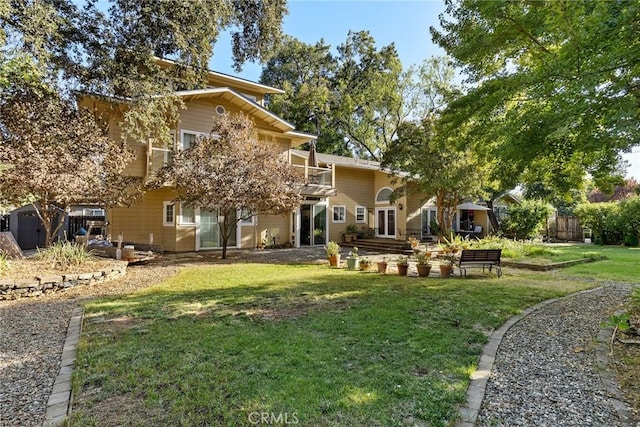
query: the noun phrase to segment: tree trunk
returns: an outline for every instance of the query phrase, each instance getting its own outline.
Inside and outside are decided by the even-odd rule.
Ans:
[[[496,215],[495,215],[493,203],[494,203],[494,198],[487,200],[487,206],[489,209],[488,214],[490,222],[492,226],[493,230],[498,231],[500,228],[498,220]]]

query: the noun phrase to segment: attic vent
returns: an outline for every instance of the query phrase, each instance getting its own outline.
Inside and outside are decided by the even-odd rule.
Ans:
[[[226,111],[225,107],[221,105],[217,105],[215,108],[215,111],[217,115],[223,116],[226,112]]]

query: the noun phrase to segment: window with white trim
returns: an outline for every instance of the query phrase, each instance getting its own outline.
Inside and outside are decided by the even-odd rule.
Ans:
[[[345,223],[346,221],[346,206],[342,205],[337,205],[332,207],[332,222],[335,223]]]
[[[254,219],[255,217],[249,208],[243,207],[240,212],[240,222],[241,226],[243,226],[247,225],[247,226],[255,224]]]
[[[180,217],[179,221],[180,225],[195,225],[195,208],[190,206],[186,206],[182,204],[180,206]]]
[[[366,223],[367,221],[367,211],[366,207],[362,206],[356,206],[355,211],[355,222],[358,223]]]
[[[172,151],[174,146],[175,140],[175,132],[171,131],[166,141],[162,144],[157,144],[151,143],[151,168],[150,172],[153,173],[157,172],[159,169],[167,165],[172,162],[173,155]]]
[[[394,191],[390,188],[387,187],[383,188],[377,193],[376,198],[376,204],[385,203],[390,203],[390,199],[393,192]]]
[[[163,226],[173,226],[175,223],[175,203],[173,202],[166,201],[164,202],[163,203]]]
[[[194,145],[198,138],[203,137],[207,137],[211,135],[209,133],[201,132],[186,130],[181,130],[180,147],[181,149],[185,150],[189,148]]]

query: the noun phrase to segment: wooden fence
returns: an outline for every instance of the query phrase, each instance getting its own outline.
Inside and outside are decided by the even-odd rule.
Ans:
[[[546,237],[551,240],[572,241],[584,241],[584,237],[590,237],[590,235],[585,236],[585,232],[579,220],[576,216],[565,216],[556,214],[555,215],[547,219],[546,230]]]

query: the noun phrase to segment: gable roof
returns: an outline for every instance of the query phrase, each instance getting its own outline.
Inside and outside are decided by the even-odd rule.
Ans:
[[[178,91],[174,95],[181,97],[186,101],[197,99],[222,99],[234,105],[244,112],[261,120],[291,138],[293,146],[297,146],[307,142],[316,138],[317,136],[299,131],[295,131],[295,126],[265,108],[251,99],[244,96],[233,89],[227,87],[213,88]]]
[[[207,70],[208,80],[207,78],[209,84],[222,87],[230,86],[238,89],[238,90],[261,94],[280,94],[285,93],[283,90],[248,80],[222,73],[210,70]],[[167,68],[180,65],[177,62],[163,58],[157,58],[156,63],[161,67]]]

